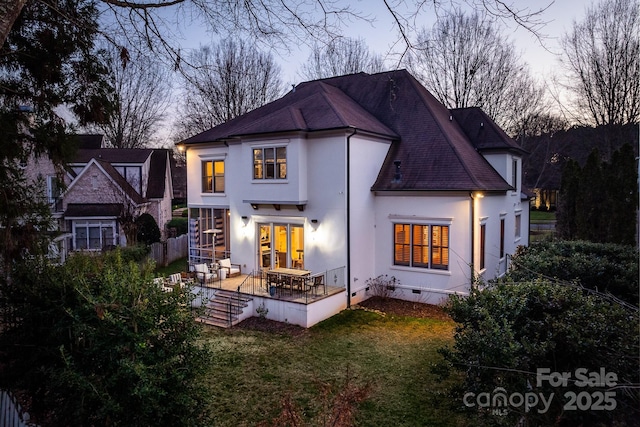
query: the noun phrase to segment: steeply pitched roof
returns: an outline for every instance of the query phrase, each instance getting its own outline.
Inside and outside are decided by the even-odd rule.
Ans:
[[[165,186],[167,183],[166,175],[169,168],[167,164],[169,160],[169,150],[163,149],[157,149],[153,151],[150,163],[147,191],[146,197],[160,199],[164,197],[165,190]]]
[[[491,166],[477,150],[474,141],[489,148],[502,144],[510,146],[508,141],[498,141],[504,135],[494,129],[491,138],[470,138],[464,130],[471,127],[473,115],[460,112],[455,114],[469,120],[464,129],[454,116],[404,69],[372,75],[361,73],[302,83],[282,98],[219,126],[188,139],[183,142],[189,144],[220,141],[233,137],[293,131],[313,131],[354,128],[359,132],[371,132],[387,137],[393,141],[372,190],[379,191],[391,190],[474,191],[505,191],[512,188]],[[396,161],[400,162],[401,179],[396,179]]]

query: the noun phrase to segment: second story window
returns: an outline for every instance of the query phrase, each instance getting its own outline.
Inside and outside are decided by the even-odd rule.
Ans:
[[[264,148],[253,148],[253,179],[287,179],[287,170],[286,147],[268,147]]]
[[[211,160],[202,162],[202,193],[222,193],[225,191],[224,168],[224,160]]]

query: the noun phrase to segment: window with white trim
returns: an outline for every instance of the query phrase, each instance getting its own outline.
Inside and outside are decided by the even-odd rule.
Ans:
[[[275,147],[253,148],[253,179],[287,179],[287,166],[286,147],[281,146],[279,147]]]
[[[223,160],[208,160],[206,161],[202,161],[202,193],[224,193],[225,189],[225,166]]]
[[[419,268],[448,269],[449,261],[449,225],[421,224],[394,223],[394,265],[406,266]]]
[[[106,246],[115,245],[115,221],[103,220],[93,220],[79,221],[75,220],[73,224],[74,246],[74,250],[100,250]]]
[[[515,217],[515,237],[516,239],[520,239],[521,237],[521,214],[516,214]]]

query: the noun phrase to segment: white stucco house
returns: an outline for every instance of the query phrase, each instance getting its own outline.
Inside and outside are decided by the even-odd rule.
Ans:
[[[198,263],[214,256],[228,257],[250,276],[278,267],[307,270],[313,273],[330,272],[324,279],[342,290],[331,295],[331,308],[324,307],[322,316],[313,315],[315,300],[306,308],[307,321],[297,322],[306,326],[373,295],[367,280],[383,275],[398,280],[392,297],[438,304],[451,294],[467,294],[474,274],[489,280],[506,272],[509,257],[519,245],[528,245],[529,200],[521,191],[521,169],[523,150],[478,108],[447,110],[408,72],[401,70],[370,75],[362,73],[302,83],[278,100],[181,142],[180,147],[186,149],[187,175],[187,198],[190,222],[190,263]],[[273,317],[279,321],[278,314],[283,310],[273,309]]]

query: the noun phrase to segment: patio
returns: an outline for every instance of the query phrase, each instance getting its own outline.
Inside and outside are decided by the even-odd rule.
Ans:
[[[338,277],[342,278],[339,273],[342,273],[341,269],[335,269],[322,273],[310,275],[310,280],[314,277],[322,277],[322,285],[312,289],[281,286],[276,287],[275,290],[271,290],[268,281],[266,271],[253,272],[249,274],[241,274],[234,277],[227,277],[224,279],[216,278],[200,283],[194,279],[194,284],[203,291],[221,289],[248,295],[274,299],[305,304],[310,304],[341,292],[345,291],[345,286],[340,284]]]

